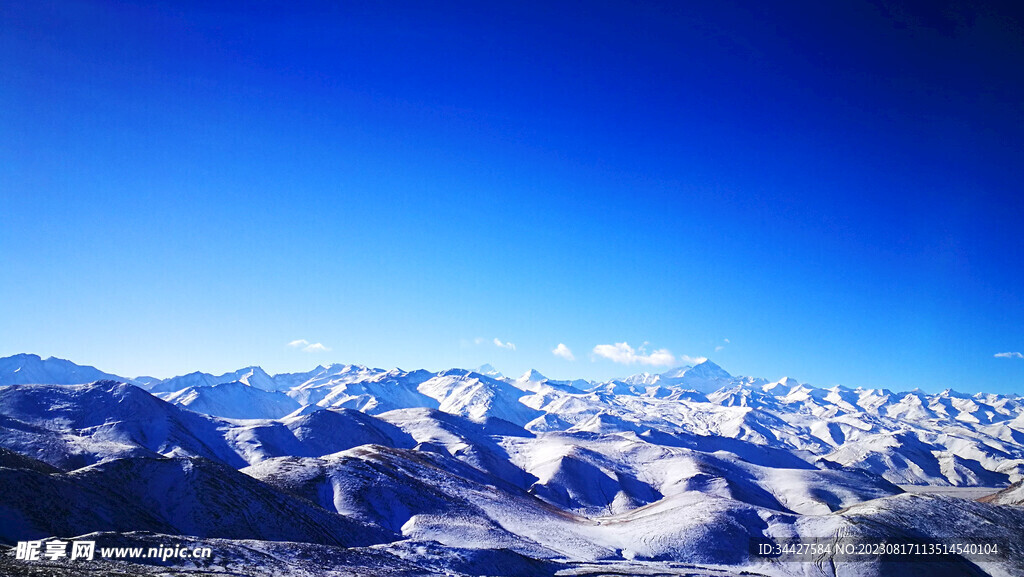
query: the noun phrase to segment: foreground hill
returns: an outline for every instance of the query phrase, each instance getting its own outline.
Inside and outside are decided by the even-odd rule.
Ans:
[[[276,490],[220,463],[200,458],[171,458],[131,457],[110,460],[67,473],[42,471],[39,465],[7,462],[0,469],[0,483],[4,496],[0,503],[0,517],[9,521],[0,526],[0,541],[7,543],[56,536],[68,537],[96,531],[145,531],[215,538],[293,541],[348,546],[390,541],[390,532],[342,516],[332,515],[293,496]]]

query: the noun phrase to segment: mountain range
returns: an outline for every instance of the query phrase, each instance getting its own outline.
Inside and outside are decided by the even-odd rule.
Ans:
[[[626,573],[718,575],[741,571],[756,575],[1017,574],[1024,572],[1024,521],[1020,485],[1024,478],[1024,400],[1014,395],[902,392],[874,389],[818,388],[795,381],[733,376],[712,362],[604,382],[551,380],[534,371],[510,379],[488,365],[477,370],[386,370],[354,365],[318,366],[310,372],[272,375],[255,366],[217,376],[198,372],[168,379],[127,379],[58,359],[18,355],[0,360],[0,520],[0,543],[92,534],[111,542],[149,542],[155,534],[219,544],[224,554],[220,563],[181,569],[217,574],[344,573],[384,574],[401,565],[404,574],[585,574]],[[837,538],[991,540],[1004,548],[998,559],[961,555],[936,565],[834,558],[794,564],[750,554],[752,540]],[[909,487],[991,487],[984,502],[903,489]],[[0,572],[29,575],[32,568],[0,555]],[[302,543],[307,561],[282,553],[280,542]],[[53,561],[53,571],[73,571],[71,561]],[[98,572],[117,567],[97,560]],[[132,570],[142,575],[151,569],[137,563]]]

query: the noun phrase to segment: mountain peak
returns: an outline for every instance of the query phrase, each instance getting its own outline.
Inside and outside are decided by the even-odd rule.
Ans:
[[[494,378],[500,378],[504,376],[504,375],[489,363],[485,363],[475,369],[475,372]]]
[[[659,376],[648,372],[642,372],[637,374],[631,375],[621,381],[630,385],[650,385],[655,383],[659,380]]]
[[[772,392],[772,394],[777,394],[784,389],[792,390],[800,386],[800,383],[795,379],[791,377],[783,377],[777,381],[766,384],[760,388],[765,392]],[[786,390],[783,394],[788,393]]]
[[[524,374],[517,380],[522,381],[538,382],[547,380],[547,377],[546,377],[534,369],[531,369]]]
[[[703,366],[718,369],[722,368],[714,362],[707,358],[703,360],[694,364],[694,368]]]
[[[705,359],[685,371],[685,375],[691,377],[697,377],[706,379],[721,378],[732,378],[732,375],[723,369],[718,365],[709,359]]]

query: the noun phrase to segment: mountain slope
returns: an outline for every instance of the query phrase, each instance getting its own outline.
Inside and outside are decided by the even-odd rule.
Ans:
[[[348,409],[325,409],[307,414],[258,424],[234,426],[224,431],[225,438],[248,463],[253,464],[269,458],[289,456],[300,457],[316,457],[330,454],[362,445],[373,444],[402,448],[412,448],[416,443],[413,438],[394,425],[369,415]]]
[[[222,421],[179,408],[163,401],[132,385],[110,381],[102,381],[89,385],[19,385],[0,388],[0,445],[66,470],[81,467],[108,459],[132,456],[187,455],[204,457],[238,467],[247,464],[224,439],[221,428],[227,425]]]
[[[108,461],[66,473],[43,473],[31,468],[0,468],[0,486],[5,498],[0,502],[1,518],[17,520],[0,531],[0,539],[6,542],[50,536],[69,537],[95,531],[149,531],[205,537],[296,541],[351,546],[391,540],[387,532],[329,513],[265,485],[226,466],[202,458],[166,458],[134,457]]]
[[[314,501],[325,508],[396,531],[416,540],[431,540],[455,546],[479,548],[509,548],[534,557],[547,558],[565,555],[578,556],[606,555],[610,552],[580,536],[578,525],[589,526],[588,522],[573,517],[514,487],[448,456],[435,453],[394,449],[370,445],[315,459],[280,458],[264,461],[243,471],[274,486]]]
[[[166,395],[164,400],[200,413],[229,418],[244,419],[268,419],[281,418],[300,408],[299,403],[282,392],[272,392],[238,381],[206,386],[194,386]]]

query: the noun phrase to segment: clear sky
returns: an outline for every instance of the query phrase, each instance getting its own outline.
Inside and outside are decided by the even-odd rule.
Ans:
[[[1024,17],[993,4],[854,2],[664,2],[148,2],[11,0],[0,5],[0,354],[25,352],[57,356],[127,376],[226,371],[256,363],[273,372],[304,370],[328,361],[432,369],[490,363],[510,375],[534,368],[552,377],[612,378],[707,356],[734,374],[795,378],[812,384],[1024,393],[1024,200]]]

